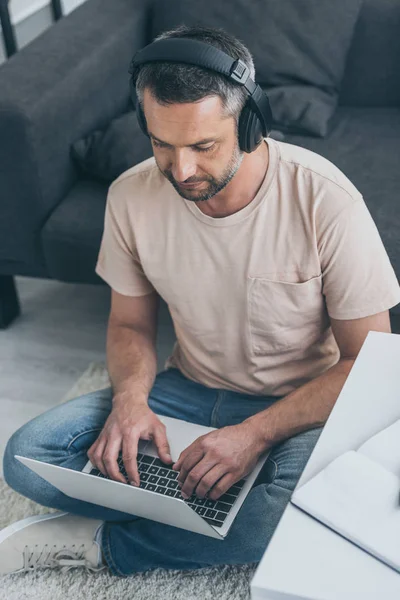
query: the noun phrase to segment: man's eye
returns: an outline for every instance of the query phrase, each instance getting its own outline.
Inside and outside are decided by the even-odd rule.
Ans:
[[[211,151],[214,147],[214,143],[213,145],[205,148],[203,147],[195,147],[195,149],[201,152],[206,152]]]
[[[166,147],[165,145],[160,143],[155,140],[152,140],[154,145],[154,146],[162,148]]]
[[[208,152],[212,150],[214,148],[215,144],[205,148],[204,147],[196,146],[193,148],[197,151],[202,152]],[[152,141],[154,145],[155,146],[159,148],[167,148],[169,147],[155,140],[152,140]]]

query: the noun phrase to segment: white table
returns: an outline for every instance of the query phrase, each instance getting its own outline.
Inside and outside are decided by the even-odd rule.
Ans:
[[[400,600],[400,575],[395,571],[289,503],[279,523],[251,582],[251,595],[254,600]],[[370,331],[297,485],[302,485],[343,452],[357,448],[370,437],[400,418],[400,335]]]

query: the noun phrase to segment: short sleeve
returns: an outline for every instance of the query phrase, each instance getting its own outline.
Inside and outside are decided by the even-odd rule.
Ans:
[[[329,315],[335,319],[357,319],[375,314],[391,308],[400,302],[400,286],[376,226],[362,196],[360,196],[341,212],[332,225],[327,228],[319,242],[319,248],[324,294]]]
[[[116,205],[116,199],[112,194],[113,186],[111,186],[108,193],[105,213],[103,234],[96,266],[94,271],[116,291],[126,296],[139,296],[148,294],[154,291],[154,288],[147,278],[143,270],[138,254],[135,242],[134,233],[127,214],[122,202]]]

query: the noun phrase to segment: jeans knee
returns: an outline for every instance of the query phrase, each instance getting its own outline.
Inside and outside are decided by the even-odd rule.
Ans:
[[[4,479],[9,486],[19,493],[26,495],[25,491],[26,487],[30,489],[34,488],[36,483],[47,483],[35,473],[29,469],[15,457],[17,455],[29,458],[38,459],[37,452],[35,449],[34,436],[30,435],[29,428],[27,423],[12,434],[6,445],[3,458],[3,469]]]
[[[9,439],[6,445],[3,458],[3,469],[4,479],[10,487],[14,488],[15,480],[22,465],[15,457],[15,455],[27,456],[26,449],[21,432],[21,429],[15,431]]]
[[[277,465],[277,471],[274,483],[280,487],[292,492],[295,488],[321,434],[323,427],[311,429],[285,440],[274,447],[271,454]]]

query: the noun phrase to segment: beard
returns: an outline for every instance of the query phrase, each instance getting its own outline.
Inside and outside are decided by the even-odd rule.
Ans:
[[[230,160],[223,174],[217,179],[211,177],[205,180],[198,180],[188,181],[185,183],[196,183],[199,181],[207,181],[208,185],[205,189],[200,191],[181,188],[174,178],[170,171],[162,171],[157,163],[158,166],[163,175],[167,178],[181,197],[187,200],[196,202],[209,200],[225,188],[237,172],[244,157],[244,152],[240,151],[239,145],[237,144]]]

